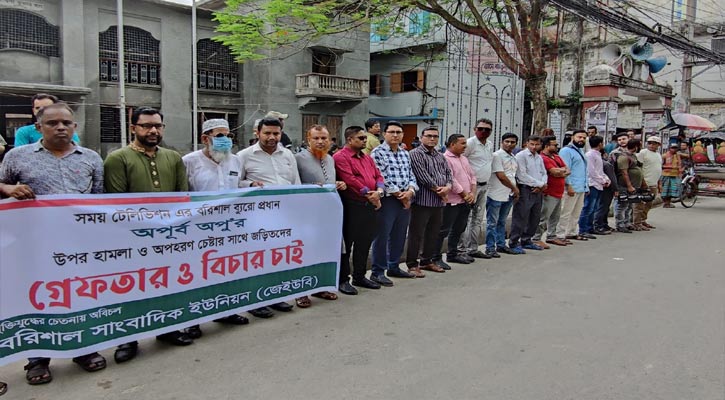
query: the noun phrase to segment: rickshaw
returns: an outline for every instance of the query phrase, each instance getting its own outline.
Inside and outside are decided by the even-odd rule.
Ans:
[[[681,182],[680,201],[683,207],[690,208],[696,203],[698,196],[713,197],[725,197],[725,129],[720,129],[689,139],[692,166],[688,168]]]

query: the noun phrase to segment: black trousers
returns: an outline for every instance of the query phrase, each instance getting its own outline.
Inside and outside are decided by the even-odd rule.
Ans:
[[[427,207],[413,204],[411,208],[411,215],[408,233],[406,260],[406,265],[410,268],[427,265],[433,262],[433,257],[437,251],[436,246],[439,232],[442,220],[442,207]],[[420,254],[420,264],[418,260]]]
[[[513,207],[511,229],[509,240],[509,247],[514,247],[531,242],[540,221],[543,199],[543,194],[539,192],[534,193],[531,187],[524,185],[519,185],[520,194],[519,199],[515,202]]]
[[[349,282],[349,277],[352,271],[353,279],[359,279],[366,275],[368,256],[372,243],[376,237],[378,213],[370,203],[362,203],[343,199],[343,237],[345,244],[345,254],[342,253],[339,283]],[[350,257],[352,252],[352,270],[351,272]]]
[[[441,227],[438,236],[436,246],[436,253],[433,258],[435,261],[442,260],[441,252],[443,241],[448,237],[447,250],[447,257],[453,257],[459,253],[458,246],[461,237],[466,228],[471,207],[468,203],[463,203],[454,205],[448,204],[444,207]]]
[[[607,187],[601,193],[599,202],[597,210],[595,211],[594,222],[594,229],[596,230],[609,228],[608,221],[608,216],[611,204],[613,200],[614,194],[614,188]]]

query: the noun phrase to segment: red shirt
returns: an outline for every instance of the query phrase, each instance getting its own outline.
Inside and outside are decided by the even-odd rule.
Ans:
[[[356,153],[347,146],[342,149],[333,155],[338,179],[345,182],[347,186],[346,190],[341,192],[342,196],[348,199],[360,202],[367,202],[365,195],[368,191],[384,188],[384,180],[373,159],[369,156],[361,152]]]
[[[561,168],[566,166],[565,162],[557,155],[559,154],[548,155],[541,153],[545,168],[546,168],[548,177],[547,184],[547,188],[544,192],[545,195],[557,198],[562,198],[565,188],[565,177],[553,177],[549,172],[550,169],[555,168]]]

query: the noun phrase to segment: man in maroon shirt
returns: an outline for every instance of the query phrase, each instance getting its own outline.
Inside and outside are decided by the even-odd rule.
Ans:
[[[546,190],[544,192],[544,196],[541,216],[539,225],[536,233],[532,239],[534,243],[544,248],[549,248],[548,243],[563,246],[567,244],[564,240],[558,239],[555,234],[560,215],[561,201],[565,188],[565,178],[570,172],[564,161],[558,155],[558,144],[555,136],[548,136],[543,138],[541,154],[548,177]],[[543,232],[547,232],[547,239],[545,244],[542,240]]]
[[[373,159],[362,152],[366,144],[367,137],[363,128],[358,126],[352,126],[345,129],[346,146],[334,154],[335,167],[339,181],[343,181],[347,186],[346,190],[340,192],[342,197],[343,207],[343,237],[345,244],[345,252],[342,256],[339,281],[339,291],[344,294],[353,295],[357,294],[357,290],[349,284],[350,266],[350,253],[352,249],[352,284],[358,286],[370,289],[379,289],[381,285],[366,278],[367,261],[369,252],[377,230],[378,210],[381,206],[381,199],[384,193],[384,180]]]

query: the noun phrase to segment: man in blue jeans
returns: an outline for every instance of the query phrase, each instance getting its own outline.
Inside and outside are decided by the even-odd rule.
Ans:
[[[599,205],[601,195],[604,189],[608,187],[611,183],[608,177],[604,172],[603,164],[601,154],[604,145],[602,137],[596,136],[592,136],[588,138],[591,149],[585,155],[587,162],[587,173],[589,188],[589,193],[585,196],[583,206],[578,223],[579,227],[579,236],[589,239],[594,239],[594,218]]]
[[[405,244],[410,217],[410,208],[414,195],[418,188],[411,166],[410,156],[407,151],[403,150],[400,146],[403,136],[403,129],[402,124],[396,121],[388,121],[383,130],[384,142],[373,149],[371,155],[384,180],[385,195],[381,200],[382,205],[376,239],[373,243],[372,254],[373,258],[371,280],[383,286],[393,286],[393,282],[385,276],[386,269],[389,276],[401,278],[415,278],[414,274],[401,270],[399,266],[400,257]]]
[[[492,168],[492,174],[489,181],[486,205],[487,218],[486,235],[486,254],[493,258],[500,258],[499,252],[510,254],[516,254],[505,245],[506,233],[505,229],[507,217],[513,205],[513,201],[519,197],[519,190],[516,184],[517,161],[512,153],[518,142],[518,137],[512,133],[507,133],[502,136],[501,149],[493,153]]]

